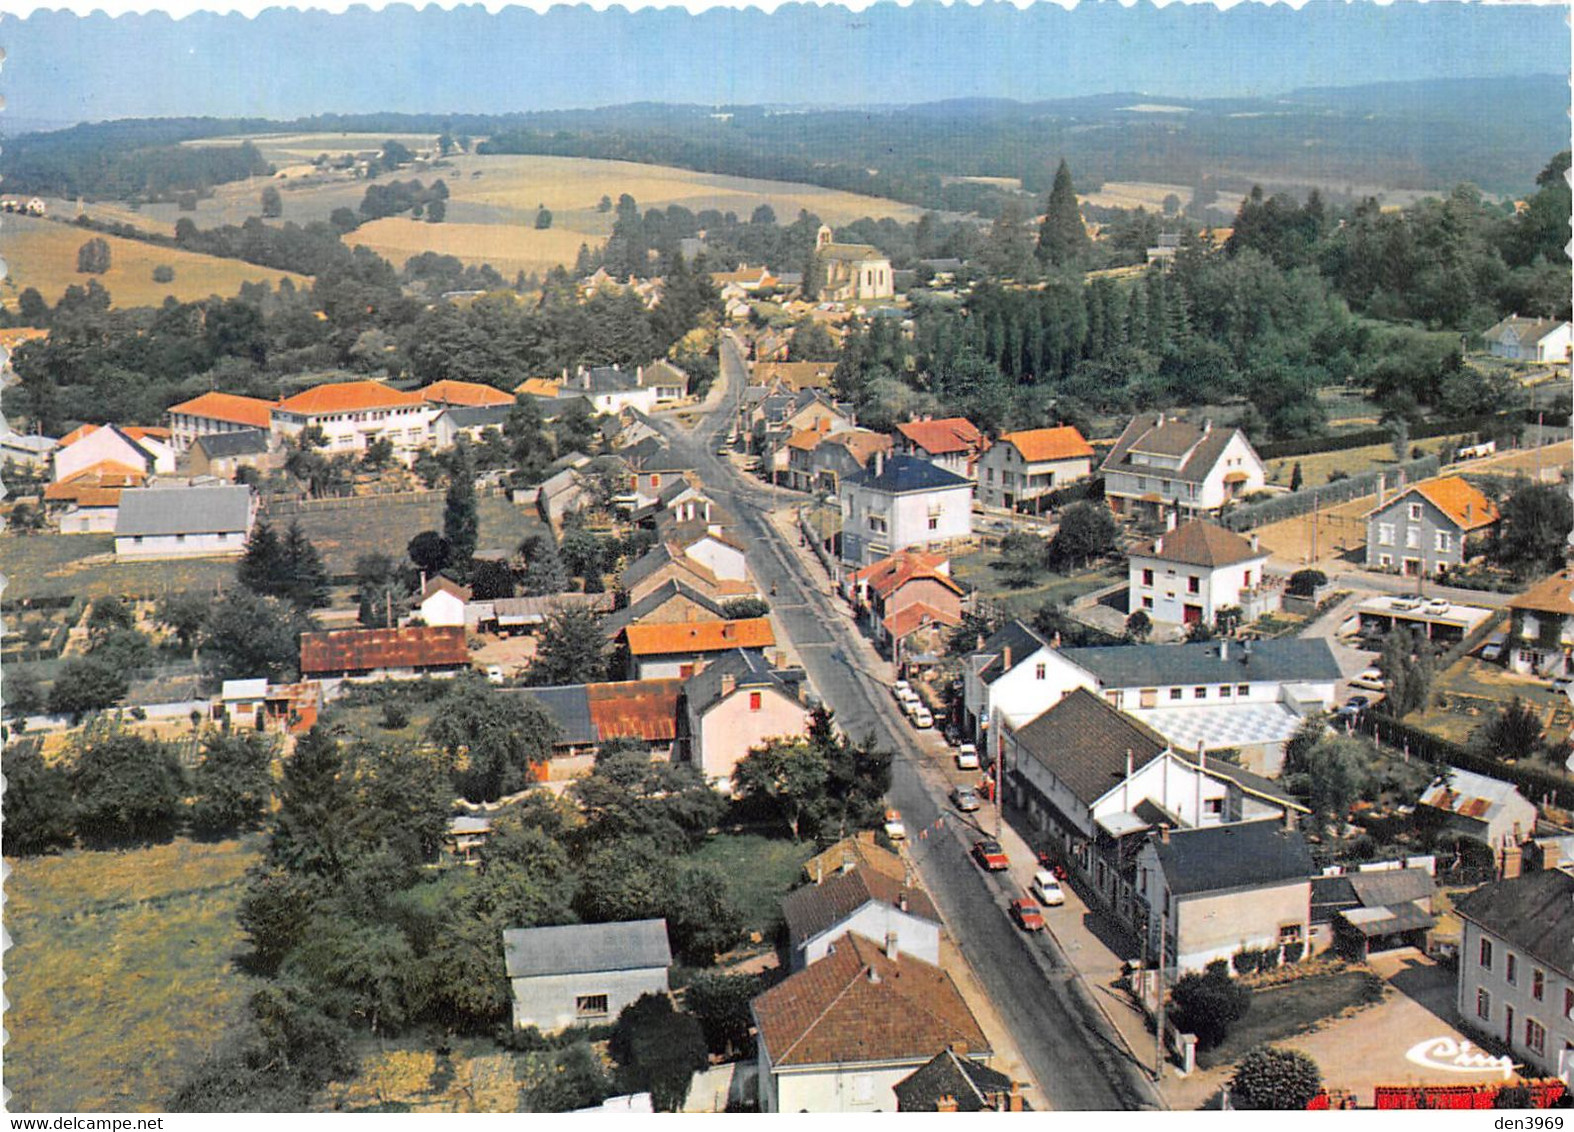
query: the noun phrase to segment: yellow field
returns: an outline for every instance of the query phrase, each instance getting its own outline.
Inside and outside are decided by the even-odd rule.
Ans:
[[[444,180],[450,191],[445,224],[432,225],[395,217],[372,223],[347,238],[388,257],[400,268],[408,257],[427,250],[453,255],[473,264],[489,263],[506,274],[573,264],[581,244],[598,245],[610,235],[614,216],[596,209],[602,196],[632,195],[642,209],[680,205],[695,212],[714,209],[747,218],[759,204],[768,203],[784,224],[805,208],[834,226],[865,217],[916,221],[922,210],[902,203],[803,184],[724,176],[629,162],[542,156],[456,154],[441,162],[410,166],[389,179]],[[302,224],[325,220],[335,208],[357,209],[368,184],[345,173],[318,174],[301,166],[320,153],[363,152],[379,148],[388,135],[310,134],[253,139],[266,157],[290,175],[225,184],[189,212],[172,203],[148,204],[134,210],[117,202],[86,203],[89,216],[131,224],[150,232],[171,234],[178,219],[189,218],[202,228],[241,223],[260,212],[260,193],[271,182],[282,191],[283,220]],[[533,228],[539,204],[553,212],[553,227],[540,233]],[[413,150],[432,148],[431,136],[393,135]],[[76,202],[49,200],[51,215],[75,215]]]
[[[1183,207],[1191,200],[1192,190],[1190,186],[1142,182],[1106,182],[1097,193],[1079,194],[1079,201],[1098,207],[1133,209],[1141,207],[1151,211],[1159,211],[1166,196],[1173,194],[1179,198]]]
[[[309,278],[233,260],[209,256],[103,235],[111,249],[111,269],[100,277],[76,272],[77,250],[97,233],[44,219],[7,215],[0,222],[0,252],[7,264],[6,278],[0,285],[0,304],[13,308],[22,289],[33,286],[51,303],[57,301],[68,286],[96,278],[108,291],[117,307],[157,306],[170,294],[184,302],[214,295],[234,296],[243,282],[267,281],[274,285],[287,276],[298,286],[309,284]],[[153,268],[162,264],[174,268],[174,280],[167,285],[152,282]]]
[[[5,1084],[12,1091],[9,1112],[161,1110],[180,1081],[242,1015],[255,982],[234,968],[231,960],[246,947],[235,917],[246,869],[258,859],[258,839],[208,844],[184,842],[120,852],[70,852],[54,858],[8,858],[6,925],[14,944],[5,956],[7,998]]]

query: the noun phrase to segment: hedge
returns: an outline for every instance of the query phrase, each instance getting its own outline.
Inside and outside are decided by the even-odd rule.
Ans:
[[[1394,434],[1389,428],[1370,428],[1331,436],[1268,442],[1256,447],[1258,454],[1264,461],[1360,448],[1390,443]],[[1486,414],[1433,421],[1414,426],[1407,435],[1410,442],[1442,436],[1479,432],[1490,429],[1495,423],[1516,428],[1521,422],[1517,413]],[[1529,420],[1534,424],[1534,413]]]
[[[1548,772],[1525,764],[1524,759],[1514,766],[1508,766],[1493,759],[1483,757],[1454,742],[1375,711],[1363,713],[1357,721],[1357,729],[1393,749],[1407,749],[1410,754],[1438,766],[1451,766],[1515,784],[1531,802],[1538,802],[1545,796],[1561,808],[1574,808],[1574,786]]]
[[[1437,455],[1429,455],[1386,468],[1378,468],[1326,484],[1239,505],[1225,513],[1221,521],[1226,528],[1239,532],[1261,525],[1299,516],[1320,507],[1344,502],[1376,493],[1380,481],[1389,489],[1396,489],[1400,483],[1410,484],[1435,476],[1442,465]]]

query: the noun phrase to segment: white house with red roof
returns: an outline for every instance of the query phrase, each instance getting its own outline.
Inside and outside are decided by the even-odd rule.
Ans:
[[[971,480],[977,478],[977,461],[989,446],[988,440],[977,427],[964,417],[935,419],[927,417],[897,425],[896,449],[898,453],[918,457]]]
[[[215,391],[175,405],[167,410],[172,443],[177,452],[185,452],[202,436],[253,430],[269,431],[274,401]]]
[[[979,497],[984,506],[1013,509],[1090,475],[1094,450],[1077,428],[1072,425],[1004,433],[979,460]]]
[[[167,429],[131,426],[84,424],[62,438],[52,457],[53,481],[60,482],[103,463],[130,469],[145,476],[174,473],[176,469],[176,454]]]
[[[1220,608],[1238,607],[1264,585],[1264,573],[1269,553],[1259,547],[1255,534],[1248,538],[1201,520],[1183,523],[1130,551],[1128,610],[1145,612],[1152,621],[1179,625],[1212,624]]]
[[[323,383],[284,399],[271,409],[271,432],[280,437],[298,438],[308,427],[317,426],[325,436],[328,454],[362,453],[374,439],[386,439],[391,442],[396,457],[407,462],[429,441],[431,421],[441,410],[418,393],[398,391],[373,380]]]

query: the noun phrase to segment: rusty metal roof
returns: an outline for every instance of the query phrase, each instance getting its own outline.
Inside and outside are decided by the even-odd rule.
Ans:
[[[387,668],[467,666],[469,659],[464,627],[460,626],[418,626],[393,629],[356,629],[302,634],[300,652],[302,674]]]
[[[602,742],[619,738],[635,738],[646,741],[669,741],[675,738],[679,695],[684,683],[680,678],[592,684],[586,687],[590,717]]]

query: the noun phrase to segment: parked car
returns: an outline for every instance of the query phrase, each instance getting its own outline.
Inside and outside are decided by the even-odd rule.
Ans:
[[[926,707],[918,706],[910,713],[914,726],[920,729],[927,729],[934,727],[934,719],[932,714]]]
[[[902,701],[914,695],[910,684],[904,680],[897,680],[892,685],[892,691],[894,696],[897,700]]]
[[[980,865],[988,871],[1001,871],[1009,868],[1009,858],[1000,843],[992,839],[982,839],[974,843],[973,850],[973,855]]]
[[[1424,612],[1434,616],[1438,616],[1447,613],[1451,607],[1451,603],[1447,599],[1439,598],[1432,598],[1425,603],[1424,608]]]
[[[973,788],[965,786],[958,786],[951,791],[951,800],[954,806],[961,812],[968,813],[974,812],[980,809],[982,804],[977,793]]]
[[[1352,687],[1374,690],[1382,690],[1384,686],[1383,673],[1377,666],[1367,668],[1351,679],[1349,682]]]
[[[494,664],[487,667],[486,672],[486,678],[489,683],[496,685],[504,684],[505,676],[502,666]]]
[[[1031,893],[1044,906],[1062,906],[1065,902],[1064,891],[1054,873],[1048,870],[1040,870],[1035,873],[1030,889]]]
[[[889,839],[893,841],[900,841],[905,839],[907,835],[900,811],[893,808],[886,810],[885,815],[884,829]]]
[[[1018,898],[1011,901],[1010,908],[1010,915],[1023,931],[1043,931],[1045,924],[1040,908],[1030,900]]]
[[[1337,710],[1336,715],[1354,715],[1367,710],[1371,705],[1371,699],[1364,695],[1353,695]]]
[[[1492,636],[1482,648],[1479,655],[1483,661],[1494,662],[1502,658],[1506,635],[1502,633],[1497,633]]]
[[[1554,691],[1559,694],[1566,695],[1574,685],[1574,675],[1568,674],[1564,674],[1553,678],[1551,685]]]
[[[969,743],[964,743],[957,750],[955,754],[956,767],[961,770],[978,770],[980,765],[978,752],[975,744]]]

